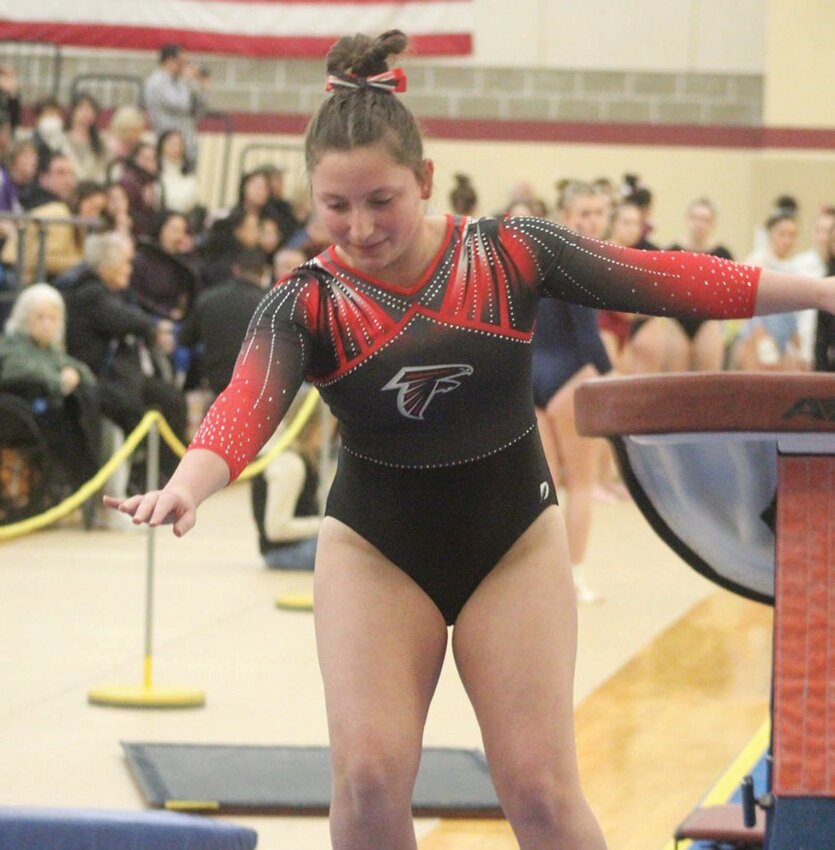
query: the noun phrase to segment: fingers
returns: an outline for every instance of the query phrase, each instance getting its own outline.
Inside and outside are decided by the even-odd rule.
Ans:
[[[194,526],[196,519],[196,511],[179,494],[157,490],[123,499],[106,496],[102,497],[104,505],[132,516],[134,524],[148,524],[151,528],[173,523],[173,530],[176,537],[181,537]]]
[[[185,534],[194,526],[196,519],[196,512],[193,510],[188,510],[173,524],[173,531],[176,537],[181,537]]]
[[[103,504],[107,507],[115,509],[130,515],[134,514],[143,497],[139,495],[123,499],[105,495],[103,498]]]

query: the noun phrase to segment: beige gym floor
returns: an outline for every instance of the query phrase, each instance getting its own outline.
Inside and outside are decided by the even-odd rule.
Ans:
[[[310,613],[277,610],[276,596],[310,589],[311,574],[269,571],[260,566],[246,485],[237,485],[204,504],[196,530],[179,541],[167,529],[156,534],[154,684],[198,688],[206,693],[206,707],[188,710],[145,710],[90,706],[86,697],[91,688],[142,683],[146,538],[143,531],[84,531],[70,522],[0,546],[0,804],[141,809],[145,805],[122,756],[119,741],[322,745],[327,739]],[[719,590],[681,563],[651,531],[632,503],[596,504],[589,563],[590,582],[605,592],[605,603],[581,608],[576,694],[578,743],[586,789],[613,850],[662,850],[674,829],[754,734],[767,713],[770,657],[770,610]],[[452,664],[447,662],[428,721],[425,743],[432,746],[479,747],[479,733]],[[509,850],[518,846],[503,821],[416,821],[420,850]],[[322,850],[330,847],[324,818],[229,818],[254,827],[259,833],[259,848]]]

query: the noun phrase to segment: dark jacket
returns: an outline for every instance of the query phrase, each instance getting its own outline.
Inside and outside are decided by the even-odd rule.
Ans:
[[[198,277],[196,272],[183,257],[166,253],[157,243],[144,239],[139,239],[136,243],[136,251],[130,285],[136,303],[146,311],[154,315],[178,321],[182,320],[189,310],[195,296],[198,285]]]
[[[251,317],[265,293],[257,284],[238,278],[232,278],[227,282],[204,292],[200,295],[180,331],[179,341],[181,345],[200,348],[199,357],[202,375],[215,393],[221,392],[228,384]]]
[[[127,159],[124,163],[124,169],[119,180],[128,197],[129,210],[133,221],[133,232],[135,236],[142,236],[149,237],[154,229],[160,209],[160,188],[158,178]]]
[[[58,284],[66,303],[66,345],[68,353],[86,363],[96,376],[108,378],[132,378],[139,366],[138,341],[144,341],[150,348],[154,345],[156,333],[153,320],[137,307],[129,304],[118,294],[111,291],[93,269],[83,265],[74,268],[60,279]]]

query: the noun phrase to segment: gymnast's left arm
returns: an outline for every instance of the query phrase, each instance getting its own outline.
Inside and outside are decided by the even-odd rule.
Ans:
[[[754,310],[755,315],[810,309],[822,310],[831,313],[835,313],[835,276],[823,278],[815,278],[803,275],[788,274],[765,269],[761,273]]]
[[[678,251],[645,251],[623,247],[586,237],[554,223],[539,219],[522,218],[503,221],[502,238],[508,254],[523,278],[534,281],[541,294],[599,309],[684,318],[749,318],[754,312],[761,269],[711,256]]]

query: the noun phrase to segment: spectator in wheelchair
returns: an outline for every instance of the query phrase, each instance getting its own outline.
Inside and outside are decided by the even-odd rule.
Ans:
[[[0,391],[22,399],[28,404],[49,451],[53,484],[56,492],[77,489],[97,472],[101,422],[96,381],[87,365],[67,354],[64,347],[65,307],[60,293],[47,283],[38,282],[22,290],[16,300],[5,326],[5,336],[0,338]]]

